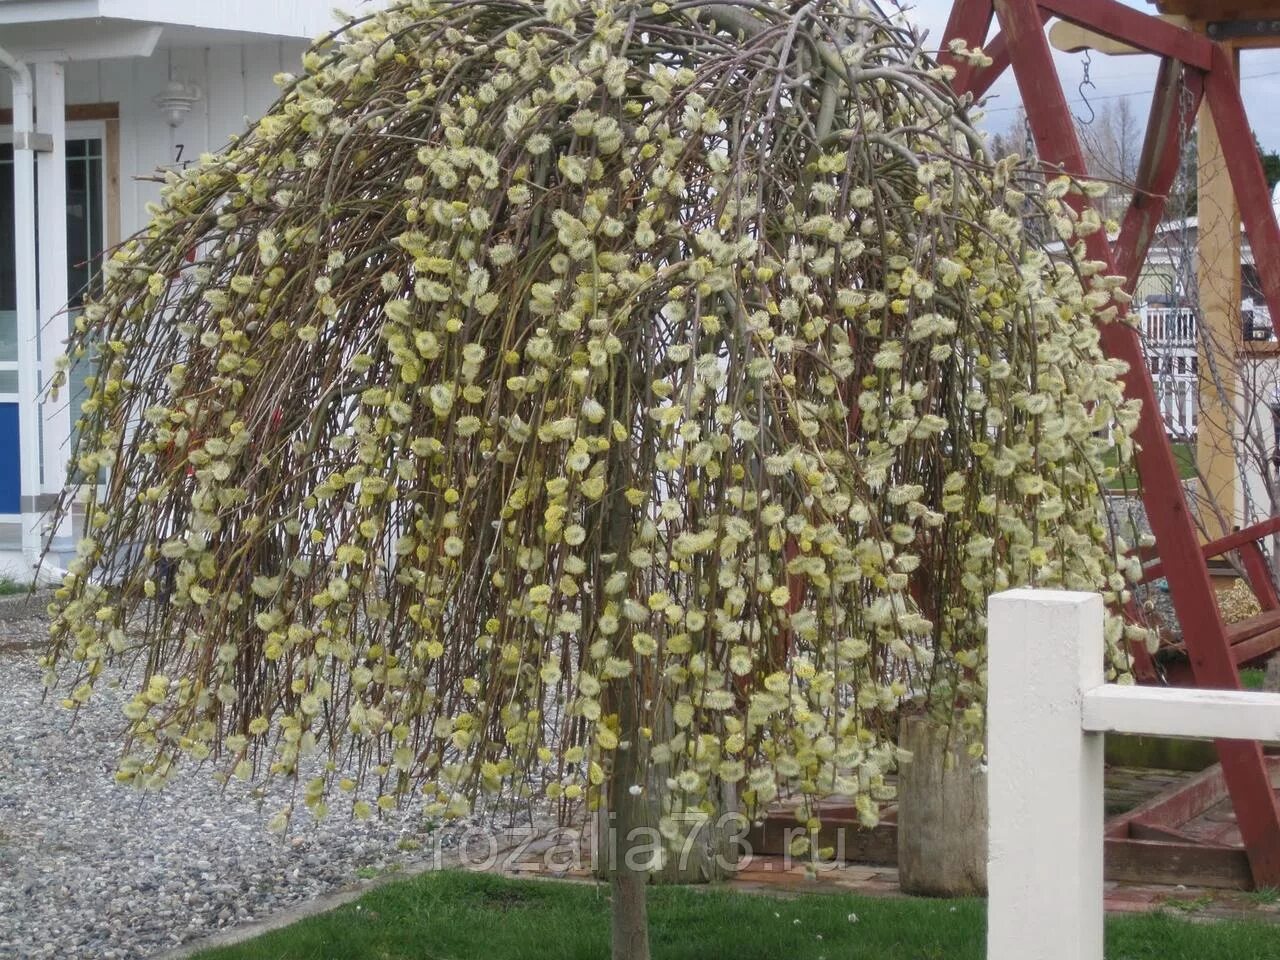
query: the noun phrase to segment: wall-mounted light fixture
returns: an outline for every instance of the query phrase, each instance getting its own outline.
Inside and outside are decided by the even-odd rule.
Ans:
[[[175,128],[181,125],[194,104],[202,98],[202,92],[198,85],[170,79],[163,92],[154,97],[154,102],[160,109],[170,126]]]

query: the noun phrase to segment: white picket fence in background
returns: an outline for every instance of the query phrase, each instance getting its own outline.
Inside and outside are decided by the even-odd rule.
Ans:
[[[1104,847],[1103,734],[1109,731],[1164,737],[1280,740],[1280,694],[1113,685],[1104,682],[1103,603],[1097,594],[1021,589],[990,596],[988,614],[988,788],[989,820],[987,960],[1103,960],[1103,853]]]
[[[1198,319],[1195,311],[1189,308],[1176,308],[1144,303],[1138,310],[1143,346],[1153,381],[1158,406],[1168,434],[1175,440],[1189,440],[1195,436],[1198,421],[1197,354]]]
[[[1196,436],[1198,421],[1198,388],[1195,376],[1179,377],[1158,376],[1153,379],[1157,404],[1167,432],[1171,439],[1179,441],[1190,441]]]

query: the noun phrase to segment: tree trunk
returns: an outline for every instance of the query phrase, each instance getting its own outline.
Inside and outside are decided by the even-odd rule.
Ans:
[[[721,822],[705,825],[695,839],[657,865],[663,842],[657,829],[667,772],[656,765],[650,770],[642,747],[641,712],[646,678],[638,672],[607,687],[608,709],[618,716],[618,743],[597,815],[595,863],[596,874],[609,880],[612,894],[611,929],[613,960],[649,960],[646,888],[651,879],[682,881],[691,878],[706,881],[724,876],[734,838],[733,825]],[[627,556],[635,521],[622,494],[632,483],[622,444],[611,447],[606,495],[601,501],[602,551]],[[615,385],[625,411],[631,406],[630,372],[625,352],[614,371]],[[630,629],[622,629],[614,636],[615,655],[627,661],[632,657]],[[653,741],[660,742],[670,738],[669,730],[652,730]]]
[[[618,744],[600,808],[612,814],[612,823],[596,835],[608,862],[612,895],[611,922],[612,960],[650,960],[647,921],[646,889],[651,865],[653,839],[643,795],[632,795],[631,786],[644,783],[640,707],[642,699],[638,687],[644,680],[638,672],[610,686],[608,695],[618,718]],[[603,548],[625,557],[633,528],[630,509],[622,494],[629,484],[628,467],[621,444],[615,444],[610,451],[607,495],[602,501]],[[623,629],[615,634],[615,652],[621,659],[630,659],[630,631]],[[629,399],[627,362],[623,362],[614,370],[615,381]]]
[[[921,716],[903,717],[899,744],[914,757],[899,770],[898,830],[899,873],[902,892],[931,896],[952,897],[984,895],[986,891],[987,823],[987,780],[979,759],[969,757],[965,743],[958,741],[949,730]]]
[[[624,683],[618,688],[620,740],[604,807],[612,811],[614,821],[601,837],[604,847],[604,859],[609,862],[612,892],[612,960],[649,960],[650,955],[647,930],[646,892],[654,833],[651,829],[644,797],[631,795],[630,785],[643,782],[643,772],[640,768],[639,729],[635,686]]]
[[[693,836],[681,842],[679,849],[668,851],[660,866],[650,866],[649,882],[657,884],[680,884],[707,883],[727,879],[735,873],[744,824],[734,817],[738,807],[736,791],[729,785],[720,784],[718,792],[719,815],[698,828]],[[595,827],[596,845],[595,873],[601,879],[611,878],[613,864],[620,851],[617,835],[620,820],[611,798],[615,790],[628,791],[627,800],[634,800],[637,820],[632,828],[640,831],[642,847],[649,839],[658,844],[657,824],[662,814],[668,769],[667,764],[654,764],[648,771],[636,770],[636,779],[623,783],[609,783],[609,795],[596,817]],[[662,742],[670,738],[671,730],[658,727],[654,731],[654,742]],[[644,792],[638,797],[630,797],[629,791],[632,784],[641,784]]]

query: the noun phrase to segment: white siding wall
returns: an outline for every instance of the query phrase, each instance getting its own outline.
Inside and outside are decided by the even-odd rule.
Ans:
[[[135,179],[173,164],[178,144],[183,144],[183,158],[195,160],[201,152],[222,148],[231,135],[244,131],[248,120],[260,116],[274,101],[278,92],[271,78],[282,70],[297,72],[305,44],[300,41],[273,41],[248,44],[223,44],[218,46],[158,48],[152,57],[70,63],[66,68],[67,105],[118,102],[120,122],[119,140],[121,229],[124,238],[145,225],[145,204],[158,198],[159,185]],[[179,128],[171,128],[152,100],[172,77],[199,85],[203,94]],[[0,106],[9,106],[9,84],[0,84]]]
[[[1280,394],[1280,360],[1272,358],[1245,360],[1240,367],[1241,387],[1237,402],[1238,424],[1236,444],[1241,475],[1238,481],[1236,501],[1241,514],[1236,520],[1243,525],[1255,523],[1273,514],[1273,493],[1280,494],[1280,477],[1266,460],[1268,454],[1276,449],[1274,423],[1270,405]]]

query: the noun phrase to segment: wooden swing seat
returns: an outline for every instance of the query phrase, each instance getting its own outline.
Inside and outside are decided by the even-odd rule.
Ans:
[[[1206,561],[1234,553],[1246,573],[1248,582],[1262,609],[1259,613],[1225,627],[1225,635],[1235,666],[1240,667],[1258,662],[1280,649],[1280,600],[1260,541],[1280,531],[1280,517],[1273,517],[1201,546],[1201,556]],[[1159,670],[1145,649],[1132,648],[1135,676],[1142,682],[1161,682],[1192,686],[1194,679],[1186,657],[1190,653],[1183,639],[1162,644],[1156,656],[1163,661]],[[1144,566],[1140,584],[1148,584],[1165,576],[1165,564],[1157,558]],[[1158,557],[1155,547],[1143,552],[1144,557]]]
[[[1274,316],[1280,315],[1280,231],[1241,96],[1233,52],[1205,35],[1113,0],[954,0],[939,59],[954,71],[951,83],[957,92],[980,100],[1005,71],[1012,68],[1039,159],[1048,175],[1090,176],[1077,129],[1056,68],[1045,25],[1055,19],[1160,59],[1146,135],[1129,204],[1113,244],[1106,231],[1096,231],[1082,239],[1087,255],[1111,274],[1125,277],[1124,293],[1131,297],[1182,161],[1184,143],[1203,106],[1213,119],[1225,169],[1251,248],[1265,299]],[[1127,323],[1101,325],[1102,349],[1126,363],[1125,394],[1142,405],[1133,440],[1147,519],[1160,551],[1146,557],[1145,579],[1166,578],[1186,653],[1173,659],[1189,681],[1206,689],[1239,689],[1238,667],[1280,647],[1280,601],[1259,541],[1280,529],[1280,520],[1268,521],[1202,546],[1163,422],[1139,332]],[[1252,881],[1259,886],[1280,886],[1280,811],[1261,744],[1250,741],[1217,741],[1222,784],[1232,803]],[[1207,560],[1234,552],[1263,612],[1239,624],[1223,624]],[[1149,682],[1167,682],[1164,654],[1148,655],[1144,644],[1135,644],[1133,672]],[[1081,214],[1090,201],[1084,194],[1069,194],[1065,201]],[[1117,843],[1154,843],[1128,834]],[[966,50],[983,49],[981,58],[965,54]],[[1127,309],[1124,301],[1115,304],[1120,315]]]

